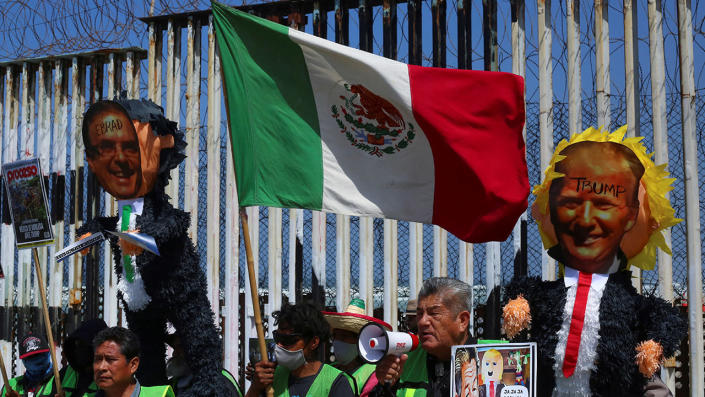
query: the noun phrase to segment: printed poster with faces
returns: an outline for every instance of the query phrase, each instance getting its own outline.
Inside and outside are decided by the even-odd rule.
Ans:
[[[52,225],[48,209],[48,204],[44,184],[44,180],[40,166],[39,159],[35,158],[8,163],[2,165],[2,175],[8,197],[9,208],[15,234],[17,249],[29,248],[53,243],[54,239]]]
[[[531,343],[511,343],[489,344],[459,345],[452,348],[452,356],[451,397],[536,397],[536,380],[533,372],[536,367],[536,343]]]

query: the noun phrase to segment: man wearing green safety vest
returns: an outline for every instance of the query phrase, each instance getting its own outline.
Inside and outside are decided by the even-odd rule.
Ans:
[[[84,396],[91,397],[175,397],[171,386],[141,386],[135,375],[140,363],[140,343],[136,335],[128,329],[120,327],[112,327],[103,330],[97,334],[93,342],[94,350],[94,360],[93,364],[94,378],[96,384],[100,390],[93,395],[87,392]]]
[[[379,383],[370,393],[371,397],[387,397],[391,396],[404,397],[450,396],[451,346],[475,343],[469,332],[470,312],[472,305],[472,287],[461,281],[445,277],[436,277],[425,280],[418,295],[417,308],[418,335],[421,348],[399,357],[392,355],[385,356],[377,365],[376,373]]]
[[[20,358],[25,368],[25,374],[8,380],[8,385],[3,385],[1,397],[7,397],[30,396],[36,397],[53,396],[52,390],[53,374],[53,365],[50,356],[49,347],[41,336],[29,334],[22,339],[19,348]]]
[[[267,386],[273,385],[274,397],[323,397],[327,396],[342,397],[350,397],[354,395],[346,374],[341,371],[321,362],[320,357],[321,346],[330,338],[330,328],[320,311],[309,303],[299,303],[295,305],[284,303],[281,310],[273,313],[275,324],[279,327],[273,334],[276,343],[275,350],[276,363],[260,361],[254,365],[253,381],[245,397],[256,397],[265,392]]]
[[[349,375],[351,384],[357,396],[366,397],[378,382],[374,374],[376,365],[365,363],[359,355],[358,342],[360,330],[370,322],[375,322],[391,332],[393,327],[383,321],[366,315],[365,302],[361,299],[356,298],[351,301],[345,312],[340,313],[334,312],[323,312],[324,317],[330,325],[333,339],[333,351],[335,355],[335,361],[332,365],[336,368],[343,371]]]

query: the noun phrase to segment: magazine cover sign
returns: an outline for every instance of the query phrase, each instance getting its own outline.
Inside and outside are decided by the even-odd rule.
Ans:
[[[53,243],[53,234],[44,185],[44,180],[42,176],[39,160],[35,158],[9,163],[2,165],[2,171],[9,203],[10,213],[15,233],[17,248],[25,248]]]
[[[451,379],[451,397],[531,397],[536,396],[535,377],[532,373],[535,367],[535,343],[504,343],[502,344],[487,344],[454,346],[452,350],[453,375]]]

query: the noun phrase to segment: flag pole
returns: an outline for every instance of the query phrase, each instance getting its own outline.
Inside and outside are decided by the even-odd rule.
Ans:
[[[46,293],[43,280],[37,248],[36,247],[32,249],[34,259],[35,271],[37,279],[37,285],[40,292],[43,314],[44,320],[51,357],[53,365],[54,378],[56,386],[57,394],[61,394],[63,393],[56,356],[55,348],[51,326],[49,318],[48,309],[46,301]],[[3,366],[3,375],[5,378],[5,371]]]
[[[251,244],[248,222],[248,217],[245,209],[241,206],[240,211],[241,227],[243,234],[246,253],[248,273],[252,303],[254,312],[256,329],[262,362],[269,362],[268,357],[263,327],[261,312],[259,302],[259,295],[254,272],[254,261]],[[271,385],[266,388],[267,397],[272,397],[274,393]]]
[[[244,207],[240,207],[240,211],[241,227],[243,234],[246,252],[247,263],[252,303],[255,316],[255,323],[261,357],[264,362],[269,362],[266,346],[259,302],[259,295],[257,286],[257,282],[254,275],[254,261],[251,244],[248,222],[248,218]],[[234,144],[230,130],[231,126],[230,114],[228,102],[227,89],[224,89],[223,94],[226,110],[227,126],[231,144],[231,148]],[[215,50],[216,56],[221,62],[221,66],[220,70],[221,76],[221,83],[225,86],[225,79],[223,74],[222,61],[220,57],[218,44],[216,39],[216,46]],[[275,393],[271,385],[265,389],[266,397],[273,397]],[[216,32],[214,21],[214,32]]]
[[[4,384],[6,386],[6,390],[12,390],[10,387],[9,383],[9,379],[6,370],[4,360],[2,356],[2,354],[0,351],[0,369],[1,371]]]

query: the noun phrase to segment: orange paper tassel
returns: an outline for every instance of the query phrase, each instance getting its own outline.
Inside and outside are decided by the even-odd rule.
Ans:
[[[639,371],[647,378],[650,378],[660,366],[664,359],[662,346],[658,343],[652,340],[648,340],[640,343],[636,348],[637,353],[636,356],[636,363],[639,367]]]
[[[530,307],[528,301],[520,294],[516,299],[512,299],[506,304],[503,310],[504,328],[507,337],[511,339],[522,330],[528,328],[531,321]]]

